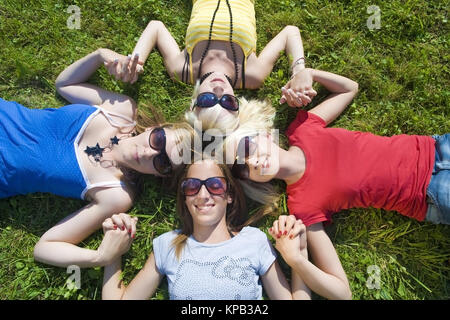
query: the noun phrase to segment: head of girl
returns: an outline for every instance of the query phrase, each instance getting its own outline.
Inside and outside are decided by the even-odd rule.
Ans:
[[[178,185],[177,202],[177,213],[182,225],[180,235],[174,240],[177,256],[181,251],[186,239],[193,233],[195,228],[200,227],[213,227],[224,223],[230,232],[239,231],[247,218],[247,214],[245,198],[239,184],[234,179],[227,165],[218,163],[218,161],[211,159],[204,159],[186,166]]]
[[[222,145],[225,160],[231,171],[233,176],[240,184],[246,196],[255,201],[264,205],[246,222],[250,224],[258,220],[267,214],[274,215],[279,214],[279,204],[280,196],[269,181],[275,178],[280,169],[279,158],[280,148],[277,143],[278,139],[277,131],[269,130],[256,130],[250,127],[242,126],[226,138]]]
[[[280,169],[280,153],[281,149],[278,144],[278,135],[276,130],[254,130],[253,128],[241,127],[230,135],[224,140],[224,153],[226,156],[226,163],[230,165],[232,174],[237,178],[246,181],[250,180],[254,182],[263,183],[268,182],[276,177]]]
[[[189,124],[184,122],[176,123],[165,123],[159,119],[151,119],[145,113],[140,112],[138,116],[138,123],[136,130],[138,134],[127,139],[121,140],[117,147],[120,154],[119,163],[130,169],[143,174],[150,174],[163,177],[171,176],[183,166],[183,153],[190,154],[193,143],[195,132]],[[157,112],[153,110],[154,115]]]
[[[268,101],[251,100],[249,101],[242,97],[238,98],[234,95],[234,90],[224,74],[214,73],[201,83],[197,81],[193,94],[189,111],[186,112],[185,119],[194,127],[198,127],[201,123],[201,131],[213,129],[219,130],[221,133],[213,133],[210,135],[220,135],[224,136],[235,130],[240,126],[247,123],[252,125],[256,128],[267,128],[273,125],[273,120],[275,116],[275,110]]]

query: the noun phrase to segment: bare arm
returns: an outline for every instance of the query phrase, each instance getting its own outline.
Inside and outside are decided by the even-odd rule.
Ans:
[[[173,37],[161,21],[152,20],[148,25],[140,37],[136,45],[132,55],[139,54],[139,64],[144,64],[153,48],[157,47],[163,58],[165,66],[171,78],[176,78],[181,79],[182,70],[184,63],[184,55]]]
[[[280,215],[278,220],[274,221],[273,227],[269,229],[269,232],[276,241],[276,248],[280,253],[285,261],[291,268],[291,289],[292,299],[297,300],[311,300],[311,294],[310,290],[303,279],[303,275],[295,270],[295,261],[300,254],[304,259],[308,260],[306,233],[305,227],[301,221],[302,220],[296,220],[294,216],[288,216]]]
[[[257,58],[250,56],[247,62],[246,77],[246,86],[251,89],[259,88],[270,73],[279,57],[281,51],[285,50],[286,54],[293,61],[290,63],[295,63],[299,58],[304,57],[303,45],[299,29],[294,26],[287,26],[269,42]],[[297,72],[302,69],[305,65],[299,64],[294,67],[294,72]]]
[[[292,296],[290,286],[277,261],[274,262],[268,270],[261,278],[265,291],[271,300],[292,300]]]
[[[97,86],[87,83],[88,80],[98,68],[117,59],[127,58],[109,49],[98,49],[72,64],[60,73],[55,82],[58,93],[71,103],[76,103],[93,105],[97,105],[120,113],[130,118],[135,118],[136,112],[136,103],[128,96],[108,91]]]
[[[321,103],[309,111],[323,118],[327,124],[327,125],[336,119],[345,109],[347,107],[358,92],[358,83],[348,78],[328,72],[312,69],[306,69],[305,72],[310,72],[314,81],[318,82],[332,93]]]
[[[351,299],[351,292],[347,278],[333,245],[327,234],[324,231],[322,223],[318,223],[307,228],[308,249],[314,264],[307,260],[302,255],[298,255],[291,261],[290,265],[302,278],[311,290],[328,299]]]
[[[79,247],[76,245],[101,227],[103,221],[108,217],[116,213],[128,211],[132,204],[131,196],[122,189],[114,188],[108,189],[102,189],[96,192],[96,201],[75,212],[61,221],[45,233],[39,240],[34,249],[34,256],[37,261],[57,266],[64,267],[71,265],[77,265],[80,267],[91,267],[104,265],[111,262],[112,256],[100,246],[98,250],[93,250]]]
[[[116,259],[111,265],[105,266],[102,294],[102,299],[106,300],[110,300],[112,299],[117,300],[121,299],[126,300],[142,300],[150,298],[155,292],[163,277],[157,270],[153,252],[151,253],[144,267],[126,288],[123,284],[120,276],[121,272],[121,259]]]

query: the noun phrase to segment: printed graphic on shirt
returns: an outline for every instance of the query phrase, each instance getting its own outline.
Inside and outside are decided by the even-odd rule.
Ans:
[[[258,282],[254,279],[259,277],[256,273],[256,269],[252,266],[251,261],[247,258],[242,258],[234,259],[228,256],[223,256],[216,261],[206,262],[201,262],[190,259],[183,260],[177,269],[176,276],[173,287],[171,299],[192,300],[207,296],[216,299],[240,300],[249,299],[258,299]]]

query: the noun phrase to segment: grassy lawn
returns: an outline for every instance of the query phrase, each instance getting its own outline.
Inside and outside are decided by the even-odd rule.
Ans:
[[[403,133],[428,135],[450,133],[449,50],[448,1],[344,1],[256,0],[258,52],[286,25],[297,25],[301,30],[308,66],[344,75],[358,82],[361,90],[351,105],[331,126],[367,131],[386,136]],[[138,38],[149,21],[154,19],[163,21],[182,48],[191,8],[190,0],[66,0],[1,0],[0,8],[0,97],[34,108],[57,107],[68,103],[55,92],[54,82],[57,76],[66,66],[99,47],[106,47],[124,54],[131,53]],[[354,209],[335,215],[335,223],[327,229],[333,241],[349,279],[354,299],[450,299],[450,227],[417,222],[395,213],[372,209]],[[81,274],[81,289],[69,289],[65,282],[70,276],[65,269],[52,267],[35,262],[32,254],[34,245],[42,234],[65,216],[85,205],[84,201],[67,199],[47,194],[34,194],[0,200],[0,299],[101,299],[102,268],[82,269]],[[110,78],[104,69],[96,73],[91,81],[107,88],[128,94],[141,103],[151,103],[160,108],[168,120],[178,120],[189,103],[192,87],[169,80],[159,53],[155,49],[145,64],[145,72],[134,86],[125,85]],[[158,180],[150,177],[146,180],[144,192],[130,212],[140,218],[137,236],[130,251],[125,257],[125,280],[129,281],[143,265],[152,247],[152,238],[176,227],[175,196],[161,192]],[[284,129],[295,116],[295,110],[278,104],[280,89],[290,77],[287,58],[282,55],[262,90],[238,92],[247,97],[270,99],[277,108],[277,128]],[[67,21],[71,14],[66,11],[71,4],[81,8],[81,29],[68,29]],[[380,29],[369,30],[366,21],[375,13],[367,13],[367,8],[373,4],[380,7]],[[85,241],[81,246],[97,248],[103,233],[98,232]],[[167,299],[167,288],[164,280],[154,299]],[[379,289],[375,288],[374,275],[371,265],[379,272]],[[264,231],[272,218],[268,218],[257,225]],[[322,89],[312,105],[316,104],[327,94]]]

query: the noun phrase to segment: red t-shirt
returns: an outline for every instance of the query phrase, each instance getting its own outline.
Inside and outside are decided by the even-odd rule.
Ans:
[[[306,159],[306,169],[304,175],[296,182],[287,186],[288,202],[289,211],[307,226],[324,221],[331,222],[331,215],[343,209],[361,207],[372,207],[395,211],[420,221],[424,220],[427,208],[426,199],[426,192],[434,165],[434,139],[428,136],[408,135],[399,135],[391,137],[384,137],[365,132],[351,131],[339,128],[325,128],[326,122],[317,115],[301,110],[286,131],[290,145],[297,146],[304,152]]]

